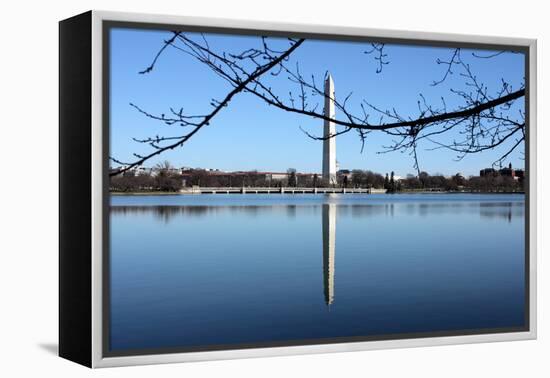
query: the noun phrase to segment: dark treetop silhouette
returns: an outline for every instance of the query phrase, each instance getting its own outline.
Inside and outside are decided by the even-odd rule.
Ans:
[[[412,156],[415,168],[420,175],[417,150],[418,142],[425,141],[432,144],[432,149],[444,148],[457,152],[457,160],[467,155],[501,147],[503,151],[493,164],[499,165],[517,148],[523,145],[525,138],[525,114],[522,107],[518,109],[511,107],[517,100],[525,96],[525,83],[518,89],[513,89],[511,84],[503,79],[500,86],[491,90],[473,73],[460,48],[450,49],[451,54],[448,60],[438,59],[436,63],[446,68],[441,78],[432,82],[432,86],[438,86],[457,70],[463,80],[464,88],[449,90],[461,100],[461,105],[449,110],[442,96],[441,105],[429,104],[421,93],[418,102],[418,114],[414,116],[401,114],[394,108],[390,110],[381,109],[363,99],[360,103],[360,113],[351,111],[349,105],[352,91],[344,97],[332,99],[341,116],[329,119],[319,107],[319,100],[312,102],[310,98],[315,97],[324,101],[325,95],[321,81],[312,76],[307,79],[301,72],[299,62],[290,65],[290,55],[304,43],[304,39],[288,38],[288,48],[280,51],[272,48],[268,37],[259,37],[261,43],[259,48],[250,48],[236,54],[211,48],[205,35],[201,34],[199,38],[192,38],[182,32],[174,31],[157,52],[152,63],[139,74],[150,73],[165,50],[170,47],[190,56],[230,84],[230,91],[219,100],[211,99],[212,111],[206,114],[190,114],[171,108],[169,114],[154,115],[135,104],[130,104],[145,116],[169,125],[179,126],[189,131],[173,136],[154,136],[143,139],[134,139],[135,142],[149,145],[152,151],[147,154],[134,154],[135,160],[126,163],[111,155],[110,160],[121,166],[110,171],[111,176],[117,175],[140,165],[163,152],[182,146],[203,127],[210,124],[217,114],[229,105],[234,96],[241,93],[247,93],[278,109],[303,116],[332,121],[341,128],[330,138],[352,131],[357,132],[363,148],[370,132],[382,132],[392,137],[391,145],[383,146],[381,153],[396,151],[407,152]],[[384,43],[371,43],[365,54],[373,56],[378,65],[375,73],[380,74],[390,62]],[[295,89],[284,95],[279,94],[265,81],[268,76],[289,81]],[[490,59],[504,53],[517,53],[512,51],[499,51],[487,55],[471,54],[470,59]],[[460,137],[449,142],[441,138],[452,130],[457,130]],[[309,137],[316,140],[325,140],[324,136],[317,136],[302,130]],[[380,117],[376,123],[369,120],[376,115]]]

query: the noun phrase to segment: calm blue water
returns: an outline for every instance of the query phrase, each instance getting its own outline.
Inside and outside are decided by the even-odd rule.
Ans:
[[[524,326],[524,195],[423,194],[379,195],[218,195],[111,196],[110,291],[110,347],[112,351],[128,351],[142,349],[206,347],[216,345],[249,344],[357,336],[390,336],[396,334],[440,331],[447,332]]]

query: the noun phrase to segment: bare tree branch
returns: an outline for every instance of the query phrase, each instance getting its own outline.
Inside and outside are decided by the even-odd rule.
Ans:
[[[256,70],[245,80],[238,85],[225,96],[223,100],[219,101],[215,108],[198,123],[192,131],[179,137],[174,137],[175,142],[162,147],[157,147],[155,151],[145,156],[134,154],[139,159],[121,168],[110,172],[110,177],[122,173],[142,164],[153,157],[158,155],[165,151],[180,147],[203,127],[209,123],[224,107],[226,107],[234,96],[244,90],[248,84],[269,71],[285,59],[297,48],[305,41],[301,39],[297,41],[286,51],[266,64],[258,66]],[[157,142],[166,139],[158,137]],[[118,162],[118,161],[111,158],[112,161]],[[157,53],[155,59],[159,58]]]
[[[371,54],[375,54],[374,59],[378,62],[378,66],[376,70],[376,73],[381,73],[384,65],[388,65],[390,61],[386,60],[388,55],[384,52],[385,43],[371,43],[371,49],[369,50],[364,51],[364,53],[368,55]]]
[[[173,32],[172,37],[164,42],[150,66],[140,73],[151,72],[159,58],[166,48],[171,47],[205,65],[216,75],[228,83],[231,89],[221,101],[212,98],[211,105],[214,109],[210,113],[194,115],[170,108],[168,114],[155,115],[132,103],[130,105],[149,118],[162,122],[169,126],[190,127],[191,131],[185,135],[168,137],[158,136],[134,140],[139,143],[148,144],[154,151],[143,156],[134,154],[137,160],[128,164],[111,157],[112,162],[126,166],[114,171],[113,175],[130,169],[167,150],[181,146],[200,129],[211,121],[220,110],[228,105],[234,95],[245,92],[278,109],[307,117],[332,122],[342,129],[329,137],[335,137],[355,130],[360,138],[362,152],[368,134],[375,131],[384,133],[392,138],[392,144],[384,146],[382,153],[397,151],[408,151],[413,158],[415,169],[420,172],[418,153],[419,143],[426,142],[432,143],[436,149],[445,148],[458,153],[458,160],[469,154],[481,152],[505,145],[520,131],[524,136],[525,118],[521,105],[518,117],[511,117],[510,111],[517,100],[525,96],[525,87],[513,90],[511,85],[503,79],[501,87],[491,93],[488,87],[478,79],[470,66],[462,57],[460,48],[453,49],[449,60],[437,59],[436,64],[446,67],[441,78],[432,82],[432,86],[442,85],[452,75],[458,72],[465,88],[450,89],[450,93],[458,97],[464,103],[449,111],[445,99],[441,96],[441,105],[430,104],[422,93],[417,103],[418,116],[403,116],[395,108],[384,110],[364,99],[359,102],[360,113],[351,110],[352,91],[340,98],[333,94],[326,95],[313,74],[309,79],[305,77],[298,61],[289,65],[289,57],[305,40],[289,39],[291,47],[285,50],[272,48],[267,37],[260,37],[260,47],[251,47],[236,53],[214,51],[203,34],[199,40],[193,39],[180,32]],[[384,66],[388,63],[385,43],[372,43],[371,48],[363,53],[373,55],[378,64],[377,73],[381,73]],[[282,95],[271,86],[268,79],[273,77],[287,79],[296,88]],[[329,117],[319,109],[319,99],[323,102],[328,95],[341,117]],[[457,129],[458,140],[444,142],[434,139]],[[510,148],[500,159],[504,159],[523,142],[524,137],[514,141]],[[502,55],[505,50],[487,55],[472,53],[475,58],[490,59]],[[306,136],[315,140],[327,140],[322,136],[317,136],[299,127]],[[379,115],[378,122],[372,122],[373,115]]]

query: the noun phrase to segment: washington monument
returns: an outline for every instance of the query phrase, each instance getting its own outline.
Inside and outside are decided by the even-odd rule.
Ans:
[[[336,178],[336,154],[335,137],[329,137],[336,134],[335,125],[334,123],[325,119],[324,122],[324,127],[323,156],[322,175],[323,179],[331,185],[335,185],[337,183]],[[334,120],[335,115],[334,94],[334,81],[329,73],[324,84],[325,101],[324,108],[324,116]]]

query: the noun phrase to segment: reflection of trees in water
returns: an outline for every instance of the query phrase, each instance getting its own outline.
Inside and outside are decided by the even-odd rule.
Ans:
[[[387,216],[389,214],[392,218],[394,215],[394,203],[390,203],[385,205],[385,212]]]
[[[479,207],[479,202],[460,202],[425,202],[415,203],[411,202],[397,206],[401,207],[407,215],[414,215],[427,216],[435,214],[442,214],[451,212],[454,213],[460,213],[463,211],[471,211],[471,209]]]
[[[419,215],[425,217],[432,215],[449,213],[458,214],[465,212],[479,212],[480,216],[486,218],[511,219],[515,217],[524,217],[524,202],[498,202],[440,202],[412,203],[408,202],[398,203],[387,202],[366,204],[334,204],[334,212],[343,217],[350,216],[354,218],[360,218],[382,216],[393,217],[402,213],[409,215]],[[294,218],[298,215],[318,215],[326,204],[306,204],[302,205],[290,204],[283,204],[279,205],[232,205],[228,206],[206,205],[179,206],[175,205],[149,206],[136,206],[116,205],[109,207],[112,215],[152,214],[157,218],[166,222],[177,216],[202,217],[215,214],[230,213],[240,213],[255,217],[264,214],[278,212],[284,214],[290,218]]]
[[[245,213],[252,216],[257,216],[259,213],[271,211],[270,206],[204,206],[200,205],[188,206],[161,206],[110,206],[110,213],[116,215],[127,215],[148,214],[152,214],[156,217],[167,222],[174,217],[180,216],[201,217],[231,211]]]
[[[297,207],[296,205],[287,205],[286,208],[286,212],[287,216],[292,217],[290,218],[294,218],[296,217]]]
[[[334,211],[340,216],[350,216],[354,218],[359,218],[370,217],[379,215],[384,214],[388,214],[388,209],[394,205],[389,204],[380,203],[376,204],[336,204]]]
[[[525,210],[524,203],[505,202],[507,203],[480,203],[480,217],[490,219],[497,219],[506,220],[511,223],[512,218],[524,218]]]
[[[235,205],[225,206],[193,205],[189,206],[171,205],[151,205],[147,206],[125,205],[114,205],[109,208],[112,215],[124,215],[153,214],[160,219],[167,221],[176,216],[186,216],[199,217],[230,212],[241,213],[252,216],[257,216],[261,214],[276,212],[284,212],[288,217],[295,218],[298,214],[305,215],[309,214],[318,215],[319,213],[326,204],[307,204],[303,205],[287,204],[282,205]],[[394,203],[362,204],[337,204],[331,203],[335,212],[341,216],[364,217],[370,217],[380,215],[394,215]]]
[[[440,203],[420,203],[416,204],[412,203],[406,204],[403,208],[408,215],[419,215],[423,217],[427,217],[431,215],[452,213],[453,214],[472,213],[478,210],[481,217],[492,218],[502,218],[510,220],[514,217],[524,217],[524,202],[444,202]]]
[[[412,210],[412,214],[417,214],[421,216],[426,216],[434,214],[440,214],[452,212],[453,213],[460,213],[464,211],[468,212],[475,208],[479,206],[480,202],[433,202],[429,203],[422,203],[416,204],[416,210],[413,206]]]

